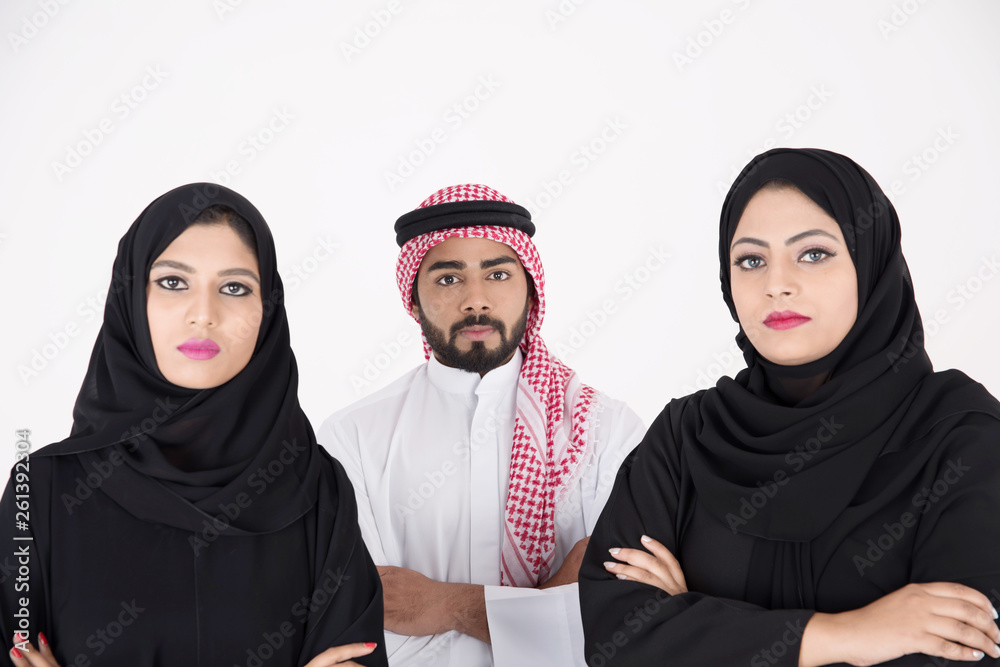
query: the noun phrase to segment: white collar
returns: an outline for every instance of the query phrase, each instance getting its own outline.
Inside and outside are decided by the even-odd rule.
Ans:
[[[429,380],[438,388],[449,393],[468,395],[504,391],[517,383],[523,360],[523,356],[519,347],[510,360],[505,364],[490,371],[481,377],[478,373],[465,371],[460,369],[443,365],[432,353],[427,363],[427,372]]]

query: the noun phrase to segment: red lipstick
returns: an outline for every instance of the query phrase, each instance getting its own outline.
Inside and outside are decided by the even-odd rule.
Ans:
[[[812,320],[810,318],[792,311],[785,311],[775,311],[770,313],[764,321],[765,326],[778,330],[785,330],[793,328]]]
[[[196,338],[192,338],[177,347],[180,352],[189,358],[195,360],[208,360],[213,358],[220,352],[220,348],[212,339],[207,339],[200,341]]]

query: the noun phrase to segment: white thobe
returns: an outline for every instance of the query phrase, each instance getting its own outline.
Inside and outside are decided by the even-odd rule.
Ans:
[[[541,590],[500,587],[500,559],[515,414],[515,405],[522,355],[518,350],[510,362],[482,376],[442,365],[434,357],[395,382],[329,417],[319,431],[318,440],[345,468],[356,490],[360,530],[375,564],[409,568],[440,582],[483,584],[492,646],[455,631],[427,637],[408,637],[385,631],[390,665],[426,665],[463,667],[541,664],[552,665],[583,665],[583,638],[576,584]],[[640,419],[628,406],[597,393],[593,407],[593,449],[571,491],[556,505],[554,574],[576,542],[590,534],[610,493],[619,465],[645,434]]]

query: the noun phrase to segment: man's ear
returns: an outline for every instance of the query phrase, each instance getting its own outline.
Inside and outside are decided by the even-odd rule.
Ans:
[[[411,314],[417,322],[420,322],[419,309],[420,309],[417,288],[416,280],[415,278],[413,287],[411,291]]]

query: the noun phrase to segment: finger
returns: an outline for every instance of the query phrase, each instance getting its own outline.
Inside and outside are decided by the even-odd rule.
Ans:
[[[57,665],[57,662],[47,639],[43,633],[39,631],[38,635],[39,647],[39,653],[52,665]]]
[[[976,650],[995,658],[1000,656],[1000,647],[979,629],[950,617],[931,616],[926,630],[932,635],[952,643]]]
[[[661,543],[647,535],[642,535],[641,541],[645,547],[651,551],[667,568],[675,580],[687,590],[686,583],[683,572],[679,562],[674,556],[670,550]]]
[[[651,572],[642,568],[622,563],[605,562],[605,568],[619,579],[624,579],[637,581],[648,584],[661,589],[673,595],[684,592],[671,577],[662,578]]]
[[[932,614],[961,622],[977,629],[995,642],[1000,642],[1000,631],[990,613],[986,612],[980,607],[964,599],[945,597],[930,596],[931,604],[929,608]]]
[[[934,600],[930,610],[934,617],[944,619],[952,623],[958,623],[976,630],[994,643],[1000,642],[1000,630],[990,615],[985,612],[979,607],[964,600],[953,598],[938,598]]]
[[[986,596],[977,590],[965,585],[953,582],[931,582],[923,584],[914,584],[930,594],[942,597],[962,599],[980,608],[995,620],[999,617],[997,611]]]
[[[369,642],[365,643],[355,643],[331,648],[319,654],[308,663],[306,667],[329,667],[333,665],[339,665],[351,658],[364,656],[370,654],[378,645],[374,642]]]
[[[645,551],[627,548],[621,548],[619,549],[610,549],[609,552],[617,559],[648,571],[661,578],[668,577],[674,581],[673,575],[667,567],[653,555]]]

